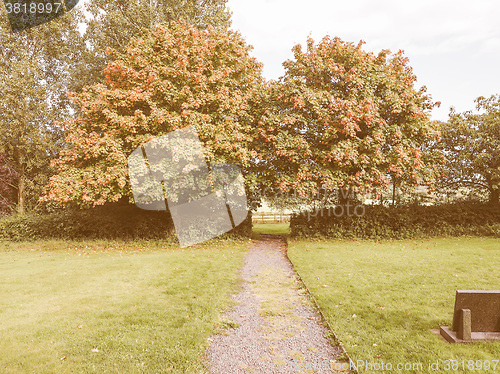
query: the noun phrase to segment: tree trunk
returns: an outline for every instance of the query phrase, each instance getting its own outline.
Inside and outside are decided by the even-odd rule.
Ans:
[[[18,193],[18,203],[17,210],[20,214],[24,214],[26,210],[26,187],[24,178],[25,174],[24,156],[24,152],[18,148],[18,159],[17,161],[19,166],[19,170]]]
[[[18,187],[18,211],[21,215],[25,213],[25,204],[26,196],[25,185],[23,177],[22,176],[19,180]]]
[[[500,189],[497,188],[497,189],[492,188],[490,191],[490,204],[495,205],[499,204],[500,193]]]
[[[393,184],[392,188],[393,186],[392,197],[392,204],[393,208],[395,206],[396,190],[396,184],[395,180],[393,180]]]

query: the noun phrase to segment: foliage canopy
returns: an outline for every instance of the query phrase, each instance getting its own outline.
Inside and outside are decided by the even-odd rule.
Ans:
[[[294,58],[285,62],[285,75],[272,85],[271,99],[273,108],[259,124],[259,134],[265,165],[261,177],[267,184],[283,191],[293,190],[301,194],[315,194],[318,189],[368,189],[387,186],[390,181],[411,185],[433,182],[437,172],[422,150],[423,143],[439,138],[439,133],[433,123],[429,122],[430,110],[436,105],[425,92],[425,87],[418,90],[414,87],[416,79],[408,60],[401,51],[394,54],[385,49],[377,55],[364,51],[361,42],[357,45],[326,36],[317,45],[312,38],[308,39],[306,52],[299,44],[293,48]]]
[[[5,154],[9,165],[18,177],[10,181],[11,186],[15,191],[14,203],[18,211],[22,212],[36,207],[43,188],[46,184],[52,171],[49,166],[50,158],[56,154],[59,148],[61,137],[60,129],[54,126],[54,121],[65,118],[70,115],[67,97],[63,94],[71,82],[71,67],[73,62],[80,59],[83,46],[81,36],[77,28],[77,14],[72,12],[45,24],[17,33],[12,33],[5,15],[0,15],[0,130],[0,154]]]
[[[488,98],[480,97],[475,100],[478,113],[467,111],[463,113],[458,113],[452,108],[448,122],[441,124],[442,140],[438,147],[445,152],[448,162],[443,167],[445,176],[441,183],[444,187],[450,187],[454,189],[458,187],[466,187],[474,190],[485,191],[489,194],[490,202],[498,204],[500,193],[500,95],[494,95]]]
[[[124,53],[112,51],[113,59],[105,69],[106,81],[86,88],[80,93],[72,93],[71,98],[80,112],[76,119],[68,119],[62,124],[68,133],[66,140],[70,145],[52,165],[59,170],[59,174],[51,179],[49,192],[44,199],[66,203],[72,201],[84,206],[101,205],[108,201],[117,201],[122,197],[131,197],[127,166],[127,158],[133,150],[157,136],[189,126],[195,126],[205,147],[205,155],[208,162],[225,162],[245,167],[256,154],[249,148],[255,138],[255,115],[263,82],[261,75],[261,65],[249,55],[250,47],[246,45],[240,34],[223,27],[200,30],[185,21],[171,23],[170,27],[157,26],[154,32],[146,32],[142,38],[133,39]]]

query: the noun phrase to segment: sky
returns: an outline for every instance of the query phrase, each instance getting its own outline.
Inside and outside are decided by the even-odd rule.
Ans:
[[[489,96],[500,93],[500,0],[421,0],[417,1],[399,0],[229,0],[228,6],[232,12],[232,28],[240,31],[250,45],[254,47],[252,55],[264,64],[264,76],[268,79],[277,79],[285,73],[281,63],[293,57],[291,49],[296,44],[304,45],[309,35],[318,41],[326,35],[338,36],[345,41],[357,43],[361,40],[365,41],[364,50],[376,53],[385,48],[395,52],[403,49],[417,78],[416,87],[426,86],[434,101],[441,101],[441,106],[432,111],[432,119],[447,121],[451,105],[459,112],[475,109],[474,99],[480,96]]]

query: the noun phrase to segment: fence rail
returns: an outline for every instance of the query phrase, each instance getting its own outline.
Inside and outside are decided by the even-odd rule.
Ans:
[[[252,219],[253,223],[274,223],[289,222],[291,217],[291,214],[287,213],[273,213],[265,212],[263,213],[253,213],[252,215]]]

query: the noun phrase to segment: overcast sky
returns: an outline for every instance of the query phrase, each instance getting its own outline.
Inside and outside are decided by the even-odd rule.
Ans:
[[[276,79],[284,74],[282,62],[292,57],[291,49],[296,43],[304,44],[309,34],[318,42],[324,35],[338,36],[344,40],[356,43],[365,40],[364,50],[376,53],[383,49],[389,49],[394,52],[403,49],[418,79],[417,86],[425,85],[435,101],[441,101],[441,107],[433,110],[433,119],[447,120],[450,106],[454,106],[458,111],[473,110],[475,97],[500,93],[500,0],[453,1],[449,0],[341,0],[229,0],[228,5],[233,13],[232,29],[239,29],[248,42],[254,47],[253,54],[264,66],[264,76],[269,79]]]

